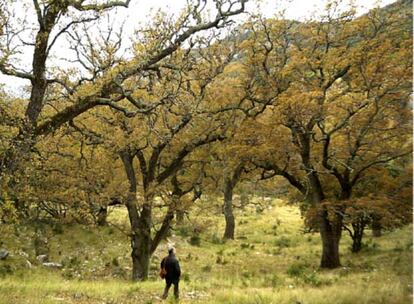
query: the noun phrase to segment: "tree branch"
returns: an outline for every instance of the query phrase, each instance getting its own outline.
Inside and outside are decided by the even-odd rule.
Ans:
[[[69,0],[70,5],[76,9],[80,11],[96,11],[98,12],[116,7],[123,7],[128,8],[129,4],[130,4],[131,0],[121,1],[108,1],[107,3],[101,4],[89,4],[83,5],[84,0],[72,1],[74,0],[70,1]]]
[[[175,159],[173,159],[171,163],[156,177],[158,184],[160,184],[177,171],[181,166],[184,159],[188,154],[196,149],[196,148],[204,145],[210,143],[217,141],[221,141],[225,139],[225,136],[220,134],[214,134],[207,137],[203,139],[199,139],[199,140],[193,143],[188,144],[182,149],[178,153]]]

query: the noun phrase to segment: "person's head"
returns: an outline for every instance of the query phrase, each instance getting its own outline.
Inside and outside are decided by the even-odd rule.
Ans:
[[[169,246],[168,249],[168,253],[171,254],[175,254],[175,248],[173,246]]]

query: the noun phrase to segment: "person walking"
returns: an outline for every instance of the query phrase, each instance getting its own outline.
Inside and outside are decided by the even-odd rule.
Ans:
[[[174,295],[177,300],[179,297],[179,282],[181,274],[181,271],[179,263],[175,255],[175,249],[172,247],[168,249],[168,255],[161,262],[161,271],[160,273],[161,277],[164,276],[166,284],[162,298],[165,299],[168,297],[168,293],[170,288],[173,283],[174,287]]]

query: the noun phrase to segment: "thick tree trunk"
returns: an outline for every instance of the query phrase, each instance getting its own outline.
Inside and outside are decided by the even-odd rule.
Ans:
[[[318,216],[319,228],[322,241],[322,252],[320,268],[335,268],[340,266],[339,245],[342,229],[342,217],[338,214],[334,215],[334,220],[330,219],[328,212],[321,204],[325,198],[323,188],[317,172],[312,164],[311,151],[311,144],[313,129],[318,119],[318,113],[308,123],[305,131],[298,127],[294,120],[292,120],[291,127],[294,143],[300,150],[301,158],[307,174],[309,185],[307,196],[308,201],[312,203],[313,207],[319,209]],[[323,166],[334,173],[338,173],[328,164],[329,154],[329,150],[330,137],[326,136],[323,152]],[[345,192],[343,195],[347,195]]]
[[[132,236],[131,239],[131,246],[132,250],[131,254],[132,262],[132,281],[140,281],[143,273],[143,269],[146,269],[146,265],[143,265],[142,261],[140,261],[139,257],[142,256],[139,251],[139,246],[137,245],[139,242],[136,236]]]
[[[235,224],[235,220],[233,212],[233,188],[234,186],[230,179],[225,181],[224,198],[224,206],[223,211],[226,225],[225,226],[224,239],[234,239]]]
[[[48,84],[46,77],[46,62],[48,58],[48,48],[50,35],[58,20],[60,13],[67,8],[68,4],[63,4],[52,3],[49,8],[39,21],[40,25],[39,30],[36,35],[32,66],[33,72],[33,78],[31,79],[32,87],[30,101],[26,110],[26,117],[32,126],[36,126],[38,117],[44,106],[44,100]]]
[[[353,231],[352,240],[353,238],[352,248],[352,252],[355,253],[359,252],[362,248],[362,242],[364,231],[365,228],[367,223],[363,220],[360,221],[352,224]]]
[[[372,232],[372,236],[374,237],[378,237],[382,236],[382,227],[379,218],[374,217],[372,221],[372,226],[371,224]]]
[[[339,242],[341,238],[342,222],[341,224],[342,219],[337,219],[334,223],[328,219],[328,211],[323,211],[320,215],[320,227],[319,227],[322,240],[322,247],[321,268],[336,268],[341,266],[339,255]]]
[[[132,250],[131,254],[132,262],[132,281],[142,281],[148,279],[148,275],[150,256],[149,250],[147,250],[144,244],[145,243],[139,235],[133,235],[131,238],[131,244]]]
[[[151,205],[147,202],[145,202],[141,212],[141,215],[137,224],[138,227],[135,228],[131,237],[131,243],[132,251],[131,255],[133,263],[132,276],[133,281],[142,281],[148,279],[149,268],[151,253]]]
[[[352,224],[353,228],[354,231],[352,235],[352,246],[351,250],[354,254],[355,253],[359,252],[362,248],[362,242],[364,229],[356,226],[360,226]]]
[[[38,118],[44,106],[44,100],[48,84],[46,77],[46,62],[48,55],[47,49],[49,44],[49,40],[50,34],[54,27],[59,14],[64,7],[60,8],[52,4],[50,9],[45,14],[42,19],[39,30],[36,35],[32,66],[33,72],[31,80],[31,91],[30,100],[27,106],[25,114],[25,123],[19,135],[15,138],[11,147],[4,152],[0,157],[0,179],[7,173],[14,173],[22,159],[28,158],[35,143],[35,136],[34,132]]]
[[[225,177],[224,182],[224,200],[223,211],[225,219],[226,226],[225,227],[225,231],[223,237],[225,239],[234,239],[235,229],[235,220],[233,210],[233,191],[240,178],[243,171],[244,165],[241,161],[234,170],[230,174]]]
[[[361,250],[362,246],[362,238],[355,238],[354,240],[353,238],[352,248],[352,252],[355,253],[359,252]]]
[[[132,280],[136,281],[145,280],[148,278],[148,273],[150,257],[151,235],[151,201],[149,196],[145,196],[145,201],[142,207],[141,214],[138,214],[137,201],[137,184],[135,172],[133,166],[133,155],[127,150],[119,152],[124,165],[125,170],[129,183],[129,192],[126,201],[126,205],[131,227],[131,246],[132,250],[131,255],[133,267],[132,272]]]
[[[330,220],[326,209],[322,209],[319,213],[319,226],[322,243],[322,253],[320,265],[321,268],[327,268],[331,269],[340,267],[339,246],[342,229],[342,218],[338,215],[335,216],[335,220]],[[323,190],[318,175],[313,169],[308,176],[311,189],[310,192],[310,198],[315,206],[320,206],[320,205],[324,198]]]

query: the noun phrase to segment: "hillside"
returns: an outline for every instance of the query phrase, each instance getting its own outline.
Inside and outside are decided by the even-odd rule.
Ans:
[[[386,233],[380,238],[371,238],[368,230],[364,249],[359,254],[352,254],[349,249],[351,242],[345,233],[341,245],[343,268],[330,271],[317,269],[321,248],[318,234],[303,233],[299,210],[278,200],[267,203],[265,210],[247,209],[236,214],[238,227],[236,240],[223,243],[221,237],[224,222],[220,215],[206,218],[190,216],[191,221],[177,228],[169,240],[175,243],[183,272],[180,303],[286,303],[319,304],[328,303],[412,303],[412,226]],[[34,245],[30,238],[34,236],[33,226],[26,226],[13,229],[9,226],[2,226],[2,247],[8,248],[10,255],[6,260],[0,261],[0,303],[49,303],[159,303],[164,283],[157,277],[159,261],[166,249],[166,243],[162,244],[153,257],[149,282],[131,283],[129,279],[131,269],[128,237],[113,226],[96,229],[78,225],[44,225],[38,229],[48,240],[50,261],[62,263],[63,269],[47,269],[36,262]],[[112,224],[121,229],[128,222],[124,209],[117,209],[110,214]],[[166,303],[172,303],[172,291]]]

